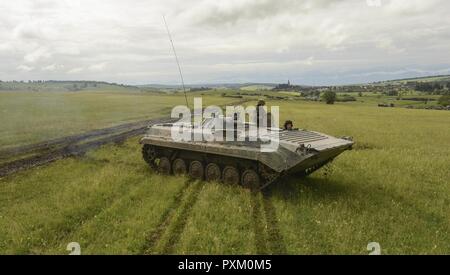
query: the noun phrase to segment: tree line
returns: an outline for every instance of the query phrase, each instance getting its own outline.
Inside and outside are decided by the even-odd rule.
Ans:
[[[449,94],[450,88],[450,82],[441,83],[437,82],[431,83],[433,82],[420,82],[415,84],[415,90],[430,94],[440,95],[444,95]]]

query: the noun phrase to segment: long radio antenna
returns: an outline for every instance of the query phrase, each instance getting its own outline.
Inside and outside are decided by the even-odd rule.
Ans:
[[[163,14],[163,18],[164,22],[167,32],[169,39],[171,43],[172,49],[175,57],[179,72],[181,80],[186,103],[186,105],[189,109],[189,106],[186,91],[185,87],[184,80],[181,68],[176,51],[174,45],[171,34],[169,29],[164,15]]]

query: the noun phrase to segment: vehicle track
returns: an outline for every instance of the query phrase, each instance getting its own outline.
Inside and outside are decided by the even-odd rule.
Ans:
[[[255,237],[256,254],[262,255],[267,254],[281,255],[287,253],[283,237],[279,229],[278,220],[274,206],[270,198],[270,191],[265,190],[260,192],[253,192],[250,194],[251,198],[251,205],[252,211],[251,215],[252,225]]]
[[[13,155],[21,155],[31,153],[37,151],[51,149],[52,147],[63,146],[68,144],[73,143],[79,142],[86,139],[93,138],[106,135],[128,130],[135,128],[140,128],[145,127],[146,123],[152,122],[150,121],[141,121],[130,123],[122,124],[117,126],[94,130],[89,132],[58,138],[45,141],[37,143],[0,150],[0,155],[4,158]]]
[[[264,218],[261,211],[262,211],[261,207],[260,192],[251,192],[250,196],[251,208],[251,222],[254,233],[255,239],[256,254],[261,255],[268,254],[267,243]]]
[[[94,217],[98,218],[105,214],[108,215],[127,205],[131,201],[136,197],[143,198],[141,194],[146,192],[143,189],[149,188],[145,181],[138,181],[138,183],[130,187],[124,192],[120,192],[124,194],[124,195],[116,198],[110,203],[95,214]],[[91,218],[84,220],[81,224],[77,229],[67,233],[64,237],[64,241],[60,244],[63,246],[67,244],[67,240],[72,239],[79,231],[83,230],[86,225],[89,226],[89,223],[92,222],[96,223],[100,221],[98,219],[94,219]],[[95,236],[100,232],[96,231],[94,235],[89,234],[90,239],[86,238],[86,236],[83,237],[85,244],[84,249],[88,249],[91,241],[95,243]]]
[[[147,120],[134,123],[129,123],[113,127],[97,130],[83,134],[52,140],[47,142],[24,146],[0,151],[1,158],[13,158],[16,160],[0,164],[0,178],[16,172],[22,170],[50,163],[57,160],[67,157],[81,155],[90,150],[111,142],[119,143],[124,141],[128,138],[142,134],[146,131],[147,127],[153,124],[174,121],[174,119],[166,118]],[[38,152],[31,156],[26,156],[33,153]],[[19,157],[25,156],[24,159]]]
[[[169,236],[167,241],[164,246],[161,253],[165,255],[173,253],[175,246],[179,241],[189,217],[195,204],[196,203],[205,183],[200,181],[201,182],[195,182],[193,189],[187,196],[188,196],[179,214],[173,222],[173,226],[169,232],[168,231]]]
[[[264,210],[265,218],[267,226],[268,247],[272,254],[281,255],[287,254],[287,250],[285,244],[284,239],[280,231],[278,223],[278,219],[276,215],[276,211],[274,206],[270,198],[270,191],[266,191],[262,192],[262,202]]]
[[[152,254],[154,248],[161,238],[167,229],[168,226],[174,218],[176,212],[180,207],[182,203],[182,200],[186,192],[190,185],[193,181],[187,178],[182,188],[175,194],[173,203],[162,213],[160,221],[153,231],[149,233],[147,238],[144,244],[138,254]]]
[[[46,239],[46,245],[51,246],[56,246],[61,241],[67,238],[80,228],[83,224],[97,216],[119,201],[124,199],[120,194],[127,194],[134,189],[139,187],[139,184],[134,184],[132,185],[124,183],[116,193],[110,194],[108,199],[99,204],[92,203],[88,204],[82,209],[78,211],[66,214],[66,216],[57,222],[50,224],[47,230],[52,232],[50,239],[48,234],[39,234],[35,241],[32,242],[30,246],[22,249],[28,254],[32,254],[36,247],[40,248],[42,244],[38,242]]]
[[[157,123],[161,123],[176,122],[178,118],[163,117],[154,119],[127,123],[111,127],[95,130],[80,134],[53,139],[33,144],[4,149],[0,150],[0,178],[16,172],[22,170],[50,163],[63,158],[83,154],[87,151],[111,142],[119,143],[123,142],[128,138],[145,133],[147,127]],[[227,103],[227,105],[239,105],[251,100],[249,99],[245,99],[234,102]]]

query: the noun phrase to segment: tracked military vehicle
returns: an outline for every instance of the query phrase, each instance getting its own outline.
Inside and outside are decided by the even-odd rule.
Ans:
[[[244,135],[244,141],[175,141],[171,135],[172,123],[152,125],[140,142],[143,146],[142,151],[144,160],[154,169],[163,174],[188,174],[190,178],[209,181],[219,181],[229,184],[240,184],[251,189],[262,189],[283,176],[290,175],[306,176],[328,163],[345,150],[351,149],[353,142],[350,138],[338,138],[312,131],[302,129],[284,130],[277,128],[267,128],[267,136],[274,135],[279,136],[279,147],[274,151],[265,151],[261,149],[265,142],[262,138],[252,142],[248,137],[250,123],[245,123],[244,127],[233,129],[235,137]],[[222,132],[225,137],[227,130],[225,126],[223,129],[214,129],[215,133]],[[215,123],[214,118],[204,120],[203,125]]]

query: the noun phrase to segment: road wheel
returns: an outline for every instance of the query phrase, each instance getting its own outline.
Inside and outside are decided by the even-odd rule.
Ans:
[[[251,169],[247,169],[243,172],[241,181],[243,186],[251,190],[257,190],[260,186],[260,179],[259,175],[253,170]]]
[[[177,158],[173,163],[173,173],[176,175],[181,175],[186,174],[187,170],[187,167],[185,161],[183,159]]]
[[[202,180],[204,175],[204,168],[202,162],[198,161],[193,161],[190,163],[189,170],[189,176],[194,179]]]
[[[223,170],[223,179],[224,183],[230,184],[232,185],[239,184],[240,178],[238,169],[232,166],[226,166]]]
[[[154,147],[148,144],[145,144],[142,149],[142,151],[143,159],[154,169],[156,168],[156,164],[155,161],[157,157],[156,151]]]
[[[205,177],[207,181],[220,181],[221,179],[221,172],[220,168],[217,164],[213,163],[209,163],[206,167],[205,172]]]
[[[158,168],[158,172],[162,174],[166,174],[166,175],[171,173],[171,164],[169,158],[165,157],[161,157],[159,161]]]

